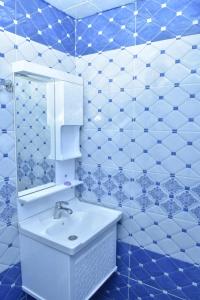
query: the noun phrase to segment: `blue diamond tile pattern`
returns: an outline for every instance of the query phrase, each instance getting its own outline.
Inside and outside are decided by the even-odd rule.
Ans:
[[[122,242],[118,242],[117,260],[118,264],[118,270],[100,289],[94,296],[92,299],[97,300],[103,299],[107,300],[116,299],[156,299],[176,300],[181,299],[200,299],[200,279],[199,281],[200,270],[199,266],[195,266],[188,263],[159,254],[146,250],[142,248],[130,245]]]
[[[76,38],[77,50],[76,66],[78,74],[84,78],[85,86],[84,100],[85,120],[81,136],[82,159],[77,164],[77,177],[86,183],[77,189],[77,195],[82,199],[105,206],[119,209],[124,213],[118,229],[119,244],[117,257],[118,276],[127,279],[128,295],[112,295],[112,288],[103,287],[97,295],[97,299],[160,299],[199,299],[199,268],[200,262],[199,247],[200,203],[199,174],[200,149],[199,138],[199,97],[200,35],[199,20],[200,16],[198,2],[180,1],[141,1],[77,21],[77,34]],[[96,172],[103,173],[103,177],[96,178]],[[119,254],[120,249],[125,249],[123,254]],[[116,289],[120,292],[120,287],[116,285]],[[91,185],[86,184],[88,179]]]
[[[35,92],[35,99],[38,105],[32,108],[27,86],[23,88],[27,91],[19,91],[21,102],[14,98],[14,90],[22,86],[14,86],[12,75],[12,63],[17,60],[25,60],[43,65],[66,72],[74,72],[75,66],[74,56],[75,46],[75,23],[74,19],[52,7],[43,1],[6,1],[0,1],[0,111],[0,299],[5,300],[26,300],[27,296],[22,291],[21,284],[19,247],[17,221],[17,203],[16,199],[17,183],[19,189],[29,188],[36,184],[43,184],[50,181],[54,181],[55,172],[54,169],[47,159],[47,148],[45,135],[47,135],[47,131],[42,125],[46,116],[43,112],[41,103],[44,102],[42,87]],[[15,105],[20,103],[16,120],[20,128],[21,134],[17,136],[20,140],[20,150],[17,154],[17,163],[15,156],[15,136],[14,115]],[[34,119],[34,114],[36,123],[34,126],[35,131],[31,128],[30,119]],[[33,150],[34,156],[31,156],[29,150]]]
[[[39,149],[39,160],[32,156],[23,148],[27,142],[22,132],[20,140],[22,147],[18,153],[18,166],[15,159],[14,104],[11,65],[12,61],[24,59],[68,72],[75,72],[84,79],[84,126],[81,131],[81,142],[82,158],[76,164],[76,176],[85,183],[76,190],[78,198],[102,205],[119,209],[124,213],[118,227],[117,260],[118,270],[92,298],[110,300],[176,299],[195,300],[200,299],[200,257],[199,253],[200,241],[200,167],[200,113],[200,6],[198,0],[141,0],[133,1],[129,4],[78,20],[72,18],[41,0],[17,0],[13,1],[1,0],[0,5],[0,191],[0,278],[1,284],[0,299],[27,299],[21,290],[19,255],[16,202],[16,180],[27,179],[25,188],[37,181],[41,183],[54,180],[54,169],[46,158],[44,137],[47,133],[45,129],[35,134],[42,134],[42,139],[35,140],[35,149]],[[20,108],[19,123],[27,119]],[[40,122],[44,116],[40,110]],[[30,127],[29,142],[32,135]]]
[[[94,53],[101,51],[105,51],[142,44],[165,40],[175,38],[178,36],[191,35],[196,34],[200,32],[200,9],[198,0],[181,1],[180,5],[177,1],[169,0],[165,1],[149,0],[138,0],[133,3],[114,9],[97,14],[93,16],[77,20],[76,39],[76,55],[84,55]]]
[[[0,7],[0,17],[1,15],[0,26],[1,30],[5,30],[16,34],[22,36],[27,39],[40,43],[66,53],[73,55],[75,54],[75,20],[71,17],[53,7],[44,1],[40,0],[33,0],[29,1],[23,0],[18,0],[12,1],[2,0]]]
[[[25,300],[26,295],[25,294],[22,290],[21,285],[21,271],[20,264],[18,263],[16,264],[11,266],[5,271],[0,274],[1,287],[0,294],[1,299],[9,300],[13,299],[14,300]]]

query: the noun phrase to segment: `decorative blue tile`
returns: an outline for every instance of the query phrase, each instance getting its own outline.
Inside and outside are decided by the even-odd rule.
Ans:
[[[100,289],[92,298],[92,300],[101,299],[109,300],[113,299],[118,300],[127,300],[128,298],[128,278],[124,276],[119,275],[116,273],[114,273],[106,282]]]
[[[4,0],[4,6],[0,5],[0,26],[7,42],[2,42],[0,53],[1,72],[6,68],[4,62],[12,62],[11,52],[18,50],[24,58],[30,60],[31,55],[36,56],[38,60],[47,63],[53,68],[56,64],[51,55],[46,55],[47,49],[52,47],[65,53],[84,57],[76,59],[77,74],[82,75],[86,83],[84,104],[85,112],[85,125],[82,131],[82,162],[77,162],[77,177],[85,182],[76,192],[80,198],[121,209],[125,214],[119,226],[119,234],[122,241],[118,242],[117,256],[118,272],[110,278],[93,298],[111,300],[118,299],[177,299],[176,296],[182,299],[195,300],[200,298],[199,277],[199,234],[200,214],[199,170],[200,150],[199,87],[200,79],[197,66],[200,62],[199,45],[200,23],[200,7],[197,0],[168,1],[148,0],[138,0],[134,3],[85,18],[77,21],[40,0],[29,1],[23,0]],[[0,80],[0,137],[0,222],[9,228],[16,216],[15,193],[14,175],[15,165],[11,150],[14,139],[9,133],[13,128],[13,102],[4,91]],[[24,297],[20,289],[21,283],[18,266],[14,266],[1,274],[0,298],[10,300]],[[29,180],[33,182],[36,176],[33,169],[37,166],[31,156],[26,162],[20,157],[19,179],[28,174]],[[27,39],[26,46],[31,54],[27,55],[21,44],[12,45],[8,32],[15,33]],[[42,182],[54,179],[54,173],[44,158],[39,164],[45,174],[41,178]],[[32,40],[47,46],[44,52],[40,49],[32,50]],[[56,61],[62,62],[66,57],[53,55]],[[0,77],[8,79],[10,73],[6,71]],[[11,289],[13,281],[16,285]],[[12,247],[10,242],[7,248]],[[1,236],[0,241],[5,237]]]
[[[14,33],[16,32],[17,34],[48,46],[50,46],[58,50],[69,53],[73,55],[75,54],[75,20],[64,13],[49,5],[45,2],[41,0],[28,1],[22,0],[16,0],[11,3],[11,1],[4,1],[4,6],[0,6],[0,17],[1,15],[0,27],[10,32]]]
[[[82,132],[82,145],[83,156],[77,165],[78,177],[86,183],[78,192],[81,198],[111,206],[121,208],[125,215],[119,226],[119,235],[121,240],[131,243],[131,247],[118,246],[118,255],[119,273],[130,278],[129,299],[184,299],[198,299],[199,270],[198,249],[198,222],[200,222],[200,214],[198,182],[200,174],[195,166],[199,160],[199,137],[194,133],[199,131],[199,125],[196,114],[200,108],[195,100],[199,101],[199,89],[193,85],[195,81],[200,82],[199,77],[194,77],[196,66],[200,61],[198,48],[200,28],[199,23],[199,12],[197,1],[170,1],[138,0],[135,4],[125,6],[124,10],[114,9],[97,15],[82,19],[77,22],[77,56],[84,56],[77,61],[77,70],[89,84],[85,88],[86,93],[84,106],[86,110],[85,127]],[[106,176],[98,179],[93,175],[99,168]],[[192,237],[187,231],[194,227]],[[95,193],[101,187],[103,192]],[[194,140],[198,141],[194,150]],[[122,135],[116,139],[117,132]],[[97,55],[86,55],[99,52]],[[86,129],[92,130],[89,134]],[[114,295],[108,298],[115,299]]]
[[[131,271],[130,274],[131,282],[133,278],[138,282],[143,282],[139,286],[141,292],[147,293],[146,288],[154,287],[160,295],[164,292],[167,295],[173,295],[185,299],[196,299],[188,295],[188,290],[194,295],[198,295],[199,287],[199,281],[200,268],[194,265],[180,261],[176,259],[172,258],[136,247],[132,245],[130,249],[128,245],[123,247],[122,249],[129,249],[130,256],[130,264],[129,266]],[[136,295],[141,297],[140,292],[135,290]],[[120,241],[120,248],[124,244]],[[149,287],[145,286],[148,285]]]
[[[2,284],[8,285],[12,285],[14,282],[17,286],[21,286],[21,273],[20,264],[18,264],[10,268],[5,272],[2,274],[1,272],[1,280]]]
[[[189,299],[193,299],[198,300],[200,299],[200,288],[199,284],[195,289],[193,285],[189,285],[191,286],[184,287],[183,290],[183,291],[187,298],[188,297]]]
[[[77,55],[84,55],[94,53],[100,51],[105,51],[119,48],[123,46],[125,47],[132,46],[136,44],[143,44],[150,41],[152,42],[174,38],[179,35],[188,35],[200,33],[200,27],[198,23],[199,13],[199,5],[195,0],[178,3],[178,1],[169,1],[161,3],[155,0],[137,0],[135,4],[131,4],[105,12],[79,20],[77,23]]]
[[[118,242],[117,245],[117,264],[118,270],[116,271],[120,274],[124,275],[129,276],[130,271],[129,267],[130,253],[130,247],[129,245],[122,242]]]
[[[3,300],[21,300],[25,295],[26,294],[22,291],[21,284],[21,273],[20,264],[18,264],[16,265],[10,266],[10,268],[0,274],[1,285],[0,292],[0,298]]]
[[[164,293],[159,290],[153,288],[147,285],[141,283],[135,282],[137,281],[130,280],[129,283],[130,286],[129,291],[129,299],[142,299],[149,300],[153,298],[154,299],[161,300],[176,300],[181,299],[172,295]]]
[[[5,299],[6,300],[21,300],[21,299],[24,295],[24,293],[21,288],[22,287],[15,287],[15,286],[11,288]]]
[[[10,290],[10,286],[1,286],[0,293],[1,300],[2,299],[6,299],[7,296]]]

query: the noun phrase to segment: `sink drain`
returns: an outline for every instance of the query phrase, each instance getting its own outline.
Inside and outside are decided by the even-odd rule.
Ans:
[[[78,239],[78,236],[74,235],[72,235],[67,238],[71,241],[75,241],[74,240]]]

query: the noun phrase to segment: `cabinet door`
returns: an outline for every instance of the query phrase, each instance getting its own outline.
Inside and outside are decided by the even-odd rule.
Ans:
[[[64,86],[64,124],[67,125],[82,125],[83,123],[83,87],[84,86],[69,82],[63,82]]]

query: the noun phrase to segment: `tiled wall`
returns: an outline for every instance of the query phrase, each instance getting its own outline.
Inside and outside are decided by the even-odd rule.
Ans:
[[[117,207],[125,213],[119,229],[118,262],[119,272],[99,293],[99,299],[173,299],[177,296],[183,299],[200,299],[200,187],[199,183],[200,139],[200,8],[199,1],[167,1],[139,0],[132,4],[79,20],[76,28],[77,72],[85,79],[85,119],[81,142],[83,156],[77,167],[78,177],[84,181],[84,185],[78,192],[81,198],[102,205]]]
[[[0,79],[12,80],[11,63],[17,60],[27,60],[68,72],[74,72],[75,68],[75,63],[73,55],[74,47],[74,20],[63,13],[49,6],[44,2],[40,0],[29,1],[25,0],[15,1],[6,1],[0,1]],[[0,299],[5,300],[17,300],[24,296],[21,291],[19,256],[19,251],[16,206],[16,171],[17,167],[15,157],[14,105],[14,99],[13,94],[8,92],[4,87],[4,80],[0,80]],[[14,34],[16,29],[17,35]],[[16,7],[17,13],[15,12]]]
[[[75,51],[75,23],[74,19],[68,16],[64,13],[49,5],[45,1],[41,0],[35,0],[31,1],[23,0],[2,0],[0,3],[0,9],[1,21],[0,26],[1,30],[6,30],[12,33],[16,33],[17,35],[22,36],[28,40],[34,41],[65,53],[70,53],[68,54],[74,55]]]
[[[11,79],[11,63],[16,60],[25,59],[67,71],[73,71],[75,67],[74,55],[76,50],[77,73],[85,78],[85,125],[82,132],[82,147],[83,157],[77,166],[77,174],[85,183],[83,189],[78,191],[80,197],[89,201],[122,209],[124,217],[119,228],[118,257],[118,273],[110,279],[94,299],[162,299],[200,299],[200,266],[199,248],[200,244],[199,139],[200,84],[199,77],[200,55],[200,6],[197,0],[165,0],[139,0],[132,4],[77,21],[76,48],[75,45],[74,20],[40,0],[34,1],[6,1],[0,1],[0,78]],[[13,116],[14,104],[12,95],[2,88],[0,94],[0,230],[0,266],[1,276],[0,299],[21,299],[19,272],[18,236],[16,225],[16,162],[14,156],[14,133]]]

